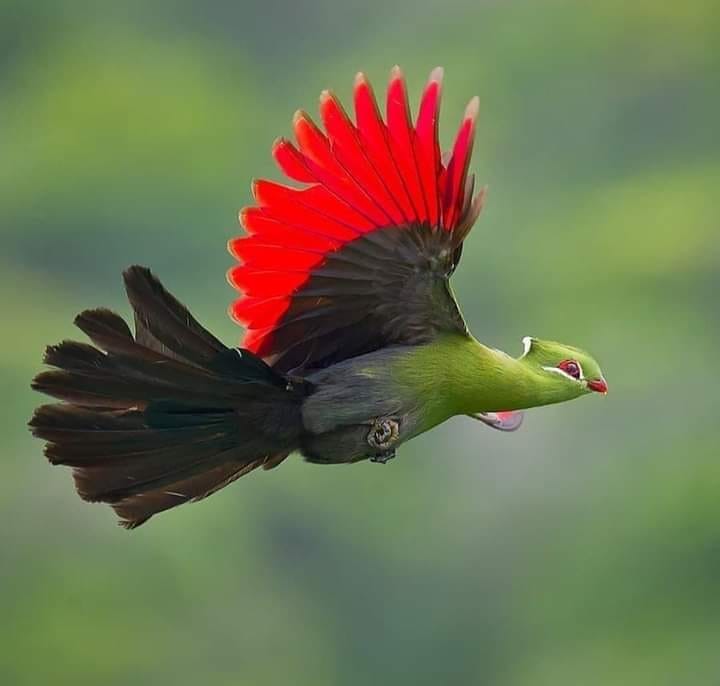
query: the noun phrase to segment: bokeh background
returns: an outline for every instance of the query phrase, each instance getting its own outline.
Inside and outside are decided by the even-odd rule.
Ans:
[[[0,4],[0,289],[2,295],[0,539],[0,684],[188,684],[489,684],[507,686],[720,684],[720,401],[717,350],[720,339],[720,5],[712,0],[605,2],[426,0],[179,2],[4,2]],[[504,436],[459,418],[414,441],[388,466],[321,467],[290,460],[275,472],[254,474],[206,501],[165,514],[131,534],[116,527],[110,509],[82,503],[73,493],[69,471],[49,468],[24,426],[38,398],[27,388],[46,344],[74,335],[71,319],[83,307],[105,304],[125,312],[119,272],[130,263],[147,263],[223,340],[236,342],[242,333],[224,314],[233,294],[223,275],[231,263],[224,243],[238,233],[236,210],[248,202],[251,176],[278,178],[268,151],[274,137],[289,134],[292,113],[299,106],[314,112],[320,90],[330,85],[347,101],[355,71],[366,70],[380,92],[395,62],[407,73],[413,105],[431,68],[446,67],[442,137],[448,145],[468,97],[479,93],[483,105],[473,168],[491,192],[454,282],[470,326],[483,341],[519,354],[524,334],[563,340],[592,350],[604,367],[612,393],[530,413],[520,433]]]

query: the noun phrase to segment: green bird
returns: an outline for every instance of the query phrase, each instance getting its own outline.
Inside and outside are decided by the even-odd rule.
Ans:
[[[456,415],[467,415],[501,431],[518,429],[523,409],[567,401],[594,392],[605,394],[608,388],[597,361],[577,347],[527,337],[517,359],[477,341],[468,330],[448,282],[460,260],[464,242],[482,210],[486,190],[474,194],[474,176],[468,174],[478,108],[477,97],[469,102],[450,154],[442,156],[437,138],[442,69],[432,71],[412,123],[404,78],[396,66],[389,79],[385,119],[380,115],[371,86],[363,73],[355,77],[353,122],[332,93],[324,90],[319,100],[324,132],[301,110],[293,118],[295,142],[280,138],[273,144],[273,158],[294,186],[259,179],[252,184],[255,205],[241,210],[240,221],[247,235],[231,240],[228,248],[238,262],[228,273],[229,282],[242,293],[229,312],[246,330],[241,347],[227,347],[197,322],[145,267],[132,266],[123,275],[134,318],[134,333],[120,316],[106,309],[85,310],[74,321],[93,344],[68,341],[47,348],[44,361],[54,369],[36,375],[32,387],[62,401],[37,408],[30,422],[32,433],[48,442],[44,452],[51,463],[72,466],[77,491],[84,500],[110,503],[126,528],[135,528],[160,511],[203,498],[258,467],[272,469],[296,451],[315,464],[352,463],[366,459],[385,464],[401,444]]]

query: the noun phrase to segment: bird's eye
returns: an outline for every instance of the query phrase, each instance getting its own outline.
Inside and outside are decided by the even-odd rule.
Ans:
[[[581,369],[579,363],[573,360],[566,360],[557,365],[559,369],[560,369],[570,376],[575,379],[580,379],[581,375]]]

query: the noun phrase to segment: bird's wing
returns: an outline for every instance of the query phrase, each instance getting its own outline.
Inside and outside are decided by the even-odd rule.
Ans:
[[[443,163],[437,138],[442,69],[434,69],[423,93],[414,125],[411,121],[404,78],[398,68],[393,69],[388,87],[386,121],[381,117],[369,81],[360,73],[354,85],[355,123],[351,121],[334,95],[325,90],[320,99],[320,113],[326,132],[319,130],[305,112],[294,116],[295,144],[280,138],[273,147],[274,160],[287,177],[303,185],[298,188],[259,179],[252,185],[256,205],[241,211],[241,222],[248,235],[230,241],[229,250],[242,263],[229,270],[229,282],[244,294],[231,306],[231,317],[248,328],[243,345],[285,372],[322,367],[393,344],[417,344],[429,341],[442,331],[468,333],[448,283],[460,257],[463,241],[481,211],[483,191],[473,197],[473,177],[467,173],[473,143],[478,104],[476,97],[468,105],[447,163]]]

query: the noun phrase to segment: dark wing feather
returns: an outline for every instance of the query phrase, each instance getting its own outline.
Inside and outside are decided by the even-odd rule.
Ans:
[[[359,238],[327,256],[325,263],[310,274],[308,281],[292,299],[290,306],[273,331],[264,353],[278,370],[287,372],[303,368],[318,368],[392,344],[418,344],[430,341],[443,330],[467,335],[467,330],[449,286],[449,276],[453,268],[453,252],[450,234],[422,226],[378,230]]]

